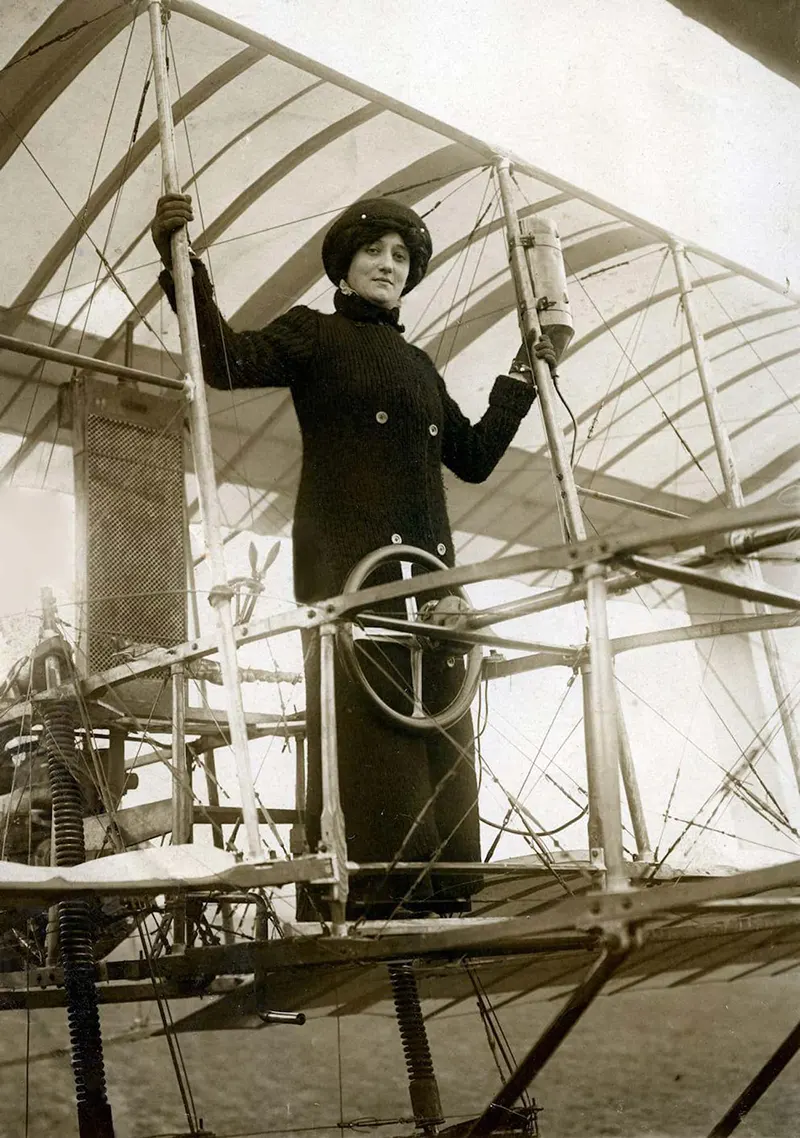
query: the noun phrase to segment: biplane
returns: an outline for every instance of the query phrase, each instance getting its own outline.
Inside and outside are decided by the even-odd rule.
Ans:
[[[170,1042],[180,1033],[301,1024],[308,1015],[360,1015],[390,1001],[404,1048],[412,1113],[394,1128],[460,1136],[539,1133],[533,1081],[601,991],[670,973],[779,972],[800,957],[800,765],[797,544],[800,503],[797,437],[798,294],[763,276],[377,92],[189,0],[93,1],[7,5],[8,57],[0,74],[2,213],[23,252],[7,260],[0,299],[0,425],[6,481],[75,497],[75,596],[44,590],[29,648],[9,665],[0,696],[0,1008],[66,1009],[80,1138],[114,1134],[113,1097],[106,1088],[100,1006],[155,1001]],[[559,381],[534,360],[539,403],[487,485],[447,484],[459,549],[456,569],[401,543],[375,552],[337,597],[302,607],[290,599],[285,552],[300,458],[297,428],[285,391],[205,392],[192,318],[185,237],[174,239],[180,322],[164,307],[147,226],[161,186],[194,194],[200,220],[192,239],[236,328],[260,327],[293,303],[330,304],[318,254],[328,221],[356,196],[394,195],[423,213],[437,237],[431,271],[404,308],[407,336],[429,352],[466,411],[478,411],[499,361],[546,329],[560,349]],[[406,647],[415,679],[401,730],[442,733],[477,702],[485,860],[473,865],[436,862],[437,874],[474,874],[483,884],[469,916],[347,921],[344,903],[353,877],[426,874],[430,864],[351,862],[337,788],[332,656],[342,653],[383,714],[394,716],[359,665],[360,645]],[[476,1001],[500,1066],[501,1082],[482,1111],[457,1119],[443,1112],[423,1011],[429,998],[449,1008]],[[315,628],[322,644],[323,843],[309,850],[304,831],[305,727],[299,633]],[[505,1047],[496,1005],[537,990],[563,996],[550,1022],[517,1061]],[[452,706],[431,712],[419,696],[427,658],[442,651],[466,659],[466,683]],[[731,1132],[800,1046],[795,1028],[715,1126],[715,1138]],[[303,882],[326,890],[330,916],[316,923],[296,919],[293,891]],[[463,605],[446,611],[425,602],[440,589],[462,590]],[[186,1134],[209,1134],[186,1095]],[[388,561],[402,565],[400,580],[374,583]]]

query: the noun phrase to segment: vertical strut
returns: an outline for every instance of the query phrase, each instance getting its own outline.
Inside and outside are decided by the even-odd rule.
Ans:
[[[172,845],[180,845],[190,843],[192,839],[193,808],[191,778],[191,767],[187,750],[185,728],[187,698],[185,668],[183,662],[171,665],[172,698]],[[174,898],[173,933],[173,946],[185,948],[187,943],[187,921],[185,900],[179,896]]]
[[[584,676],[587,759],[587,778],[590,797],[590,847],[602,839],[608,887],[618,888],[625,884],[622,856],[622,827],[619,785],[619,739],[617,727],[617,705],[607,624],[606,570],[601,564],[587,567],[586,611],[590,637],[589,667]],[[496,167],[506,224],[510,264],[515,286],[521,331],[534,374],[550,460],[559,492],[558,507],[570,541],[585,541],[586,532],[573,471],[569,461],[564,437],[556,416],[557,391],[547,363],[536,357],[533,347],[541,332],[535,295],[515,205],[508,158],[500,158]]]
[[[672,248],[681,301],[691,340],[696,366],[729,507],[742,507],[745,503],[730,436],[724,421],[703,334],[696,316],[693,289],[687,274],[685,249],[676,242]],[[797,785],[800,791],[800,731],[792,709],[791,689],[784,672],[776,639],[772,630],[765,629],[760,632],[767,665]],[[758,583],[763,581],[761,566],[755,561],[747,561],[746,566],[751,577]],[[760,602],[754,602],[754,610],[760,615],[766,614],[768,608]]]
[[[320,822],[321,845],[332,858],[333,877],[330,908],[333,935],[346,935],[345,917],[348,888],[346,833],[340,798],[338,771],[336,703],[335,696],[335,625],[325,624],[319,628],[320,673],[320,740],[322,783],[322,808]]]
[[[258,859],[261,855],[258,812],[250,765],[248,739],[239,679],[231,602],[232,590],[227,581],[211,437],[194,302],[187,232],[183,227],[171,234],[172,261],[182,352],[188,370],[187,385],[194,461],[205,541],[211,568],[211,588],[209,597],[217,619],[221,668],[226,695],[231,745],[235,758],[249,858]],[[162,23],[162,5],[159,0],[148,0],[164,186],[168,193],[180,193],[182,189],[178,172]]]

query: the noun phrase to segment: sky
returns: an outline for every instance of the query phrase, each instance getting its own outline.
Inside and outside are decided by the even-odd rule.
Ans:
[[[662,0],[393,0],[208,0],[205,5],[325,64],[520,157],[681,236],[734,259],[778,281],[800,289],[800,169],[794,142],[800,134],[800,90]]]
[[[800,289],[800,169],[793,143],[800,134],[800,90],[678,12],[664,0],[335,0],[206,0],[207,5],[306,55],[540,167],[654,223]],[[0,520],[7,531],[24,526],[36,538],[13,550],[6,561],[0,613],[37,612],[43,584],[55,587],[64,619],[75,619],[68,597],[72,568],[71,500],[14,488],[0,492]],[[655,675],[659,693],[676,697],[675,717],[699,701],[700,680],[676,654],[670,683],[663,684],[665,654]],[[509,734],[517,727],[514,710],[530,715],[518,686],[498,695],[492,711]],[[10,662],[35,625],[0,621]],[[707,722],[691,722],[692,733],[712,751],[728,746],[709,714]],[[543,719],[534,735],[541,737],[559,694],[537,702]],[[613,606],[615,620],[641,618],[641,613],[621,601]],[[648,759],[662,759],[649,738]],[[666,751],[674,740],[661,732]],[[509,752],[508,737],[498,747]]]

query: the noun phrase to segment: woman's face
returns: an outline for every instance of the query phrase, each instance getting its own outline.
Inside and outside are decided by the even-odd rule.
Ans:
[[[401,236],[395,232],[388,232],[361,247],[354,255],[346,278],[348,285],[363,298],[382,308],[391,309],[397,306],[406,283],[410,267],[409,251]]]

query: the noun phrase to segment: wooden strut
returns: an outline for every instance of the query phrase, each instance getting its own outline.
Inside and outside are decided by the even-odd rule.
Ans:
[[[248,737],[238,671],[232,609],[232,590],[228,583],[224,556],[211,436],[194,302],[186,227],[174,231],[171,240],[173,274],[182,350],[188,373],[185,388],[189,403],[191,435],[205,543],[211,567],[211,589],[209,598],[214,609],[218,627],[218,643],[223,680],[228,704],[228,720],[241,798],[248,858],[256,860],[262,857],[257,804],[250,766]],[[149,12],[164,187],[167,193],[182,193],[178,171],[162,23],[163,11],[160,0],[150,0]]]

